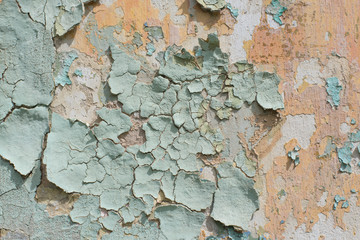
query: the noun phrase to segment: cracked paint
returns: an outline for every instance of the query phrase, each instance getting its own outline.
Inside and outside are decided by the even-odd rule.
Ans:
[[[0,0],[0,127],[0,239],[175,239],[289,239],[358,238],[358,222],[353,220],[359,213],[357,189],[360,183],[359,88],[360,81],[358,33],[359,13],[353,10],[360,7],[358,2],[319,1],[245,0],[170,0],[165,2],[158,0],[52,0]]]

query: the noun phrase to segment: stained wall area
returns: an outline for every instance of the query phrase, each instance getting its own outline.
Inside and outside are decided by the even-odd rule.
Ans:
[[[353,0],[104,0],[0,0],[0,239],[143,239],[184,240],[311,239],[360,239],[359,224],[360,205],[358,194],[360,187],[360,105],[360,45],[359,40],[360,2]]]

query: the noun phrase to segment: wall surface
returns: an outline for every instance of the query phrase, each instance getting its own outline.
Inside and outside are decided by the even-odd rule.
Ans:
[[[359,36],[360,2],[353,0],[0,0],[0,239],[113,239],[213,240],[222,239],[360,239],[360,203],[358,196],[360,189],[360,48]]]

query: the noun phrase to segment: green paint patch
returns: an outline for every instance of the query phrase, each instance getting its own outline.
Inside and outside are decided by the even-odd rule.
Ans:
[[[217,168],[219,176],[218,184],[218,188],[215,192],[213,207],[211,214],[211,217],[218,221],[222,222],[226,226],[237,226],[247,230],[249,226],[248,226],[253,214],[259,207],[258,195],[254,188],[254,181],[248,178],[238,169],[233,167],[231,163],[225,162],[218,166]]]
[[[238,9],[234,8],[230,3],[227,3],[226,6],[227,10],[228,8],[233,18],[234,16],[235,20],[239,15]]]
[[[75,51],[71,51],[71,52],[62,54],[57,56],[57,57],[55,64],[57,69],[58,67],[58,73],[55,72],[55,75],[57,75],[55,79],[55,83],[56,87],[58,85],[65,86],[66,84],[71,85],[72,83],[68,75],[70,67],[73,62],[78,56],[76,52]],[[75,73],[74,71],[74,74],[81,73],[82,76],[82,73],[80,72]]]
[[[204,9],[212,11],[219,11],[225,7],[226,5],[226,1],[222,0],[196,0]]]
[[[36,107],[32,109],[15,109],[9,116],[6,121],[0,124],[0,156],[10,161],[14,165],[16,170],[23,175],[29,174],[35,166],[36,161],[40,159],[43,141],[45,133],[49,130],[48,116],[49,114],[47,108],[43,107]]]
[[[213,198],[213,194],[216,189],[215,183],[205,180],[200,179],[197,174],[188,174],[181,170],[177,175],[174,192],[176,202],[181,203],[194,210],[199,211],[206,208],[210,206]]]
[[[337,210],[336,209],[340,201],[345,201],[345,198],[338,195],[337,194],[334,198],[333,210]],[[348,203],[347,204],[348,206]],[[346,207],[346,204],[345,205]]]
[[[340,91],[342,90],[342,86],[339,83],[339,82],[338,78],[335,77],[331,77],[326,79],[327,86],[326,90],[329,97],[328,101],[331,105],[332,106],[338,107],[340,103]]]
[[[344,146],[341,148],[337,148],[338,157],[341,164],[340,169],[341,173],[342,172],[352,173],[352,169],[350,164],[352,159],[352,152],[353,144],[350,142],[346,142]]]
[[[80,77],[84,76],[83,75],[82,71],[80,69],[76,69],[74,72],[74,75]]]
[[[268,5],[266,9],[266,13],[267,13],[273,16],[274,21],[278,23],[279,25],[283,25],[283,23],[281,19],[280,18],[287,9],[287,8],[281,5],[279,1],[280,0],[272,0],[272,2]]]
[[[254,177],[256,172],[256,166],[257,166],[255,162],[247,158],[247,157],[244,150],[241,150],[235,158],[235,162],[237,166],[237,167],[241,168],[241,169],[246,175],[250,177]]]
[[[181,206],[171,205],[166,206],[160,206],[155,209],[155,218],[158,218],[160,221],[160,228],[166,238],[170,239],[196,239],[200,234],[200,229],[205,219],[205,214],[197,212],[192,212]]]

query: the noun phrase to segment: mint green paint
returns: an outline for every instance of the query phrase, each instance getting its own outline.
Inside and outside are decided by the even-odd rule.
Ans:
[[[103,236],[102,240],[117,240],[121,239],[122,240],[145,239],[168,240],[161,231],[158,227],[157,223],[152,221],[148,221],[146,217],[142,217],[141,219],[140,217],[140,222],[136,224],[134,224],[130,227],[123,227],[119,224],[117,225],[112,233]]]
[[[334,199],[333,210],[337,210],[336,209],[340,201],[344,201],[345,201],[345,198],[338,195],[335,195]],[[343,204],[344,206],[349,205],[344,202]],[[344,204],[345,203],[345,205]]]
[[[138,32],[135,32],[133,38],[132,43],[138,48],[143,45],[142,39],[142,35]]]
[[[200,229],[205,219],[205,215],[202,213],[189,211],[185,207],[174,205],[168,205],[166,206],[160,206],[155,209],[155,218],[158,218],[160,221],[160,228],[163,233],[167,239],[172,239],[176,240],[185,239],[197,239],[200,234]]]
[[[247,158],[247,157],[244,150],[241,150],[237,155],[234,160],[237,166],[237,167],[241,168],[241,169],[246,175],[250,177],[254,177],[256,172],[256,162],[253,161]]]
[[[63,36],[66,33],[71,30],[78,24],[79,24],[82,18],[83,13],[83,6],[79,0],[69,0],[65,1],[61,1],[65,3],[60,10],[59,14],[56,18],[55,23],[55,34],[59,36]]]
[[[142,214],[149,215],[151,212],[154,205],[154,199],[152,196],[148,195],[144,195],[141,199],[135,198],[131,198],[128,205],[121,208],[120,210],[123,220],[124,223],[130,223],[132,222],[138,217]]]
[[[57,58],[56,64],[60,65],[59,68],[59,72],[55,78],[55,85],[58,86],[58,85],[65,86],[66,84],[71,85],[72,83],[68,75],[70,67],[73,62],[78,56],[76,52],[74,51],[70,51],[72,52],[61,54],[63,55],[57,56],[58,60]]]
[[[164,38],[163,32],[161,27],[159,26],[145,26],[144,29],[148,34],[148,39],[151,41],[159,41],[159,40]]]
[[[226,6],[226,8],[228,8],[233,18],[234,16],[235,20],[239,15],[238,9],[234,8],[230,3],[227,3]]]
[[[278,91],[278,86],[280,82],[279,78],[276,74],[272,73],[262,72],[256,72],[255,75],[254,79],[256,87],[257,94],[256,99],[260,106],[266,110],[267,109],[271,109],[275,110],[284,108],[284,105],[282,97]]]
[[[339,83],[339,81],[337,77],[330,77],[332,78],[327,78],[326,81],[327,85],[326,90],[329,97],[328,101],[331,105],[332,106],[338,107],[340,103],[340,93],[342,89],[342,87]]]
[[[175,188],[174,193],[176,202],[181,203],[193,210],[198,211],[205,209],[211,205],[213,197],[213,193],[215,192],[216,188],[215,183],[207,180],[200,179],[198,174],[188,174],[184,171],[180,171],[177,175],[175,182]]]
[[[74,72],[74,75],[80,77],[84,76],[83,75],[82,71],[80,69],[76,69]]]
[[[14,165],[16,170],[23,175],[29,174],[35,166],[35,162],[41,157],[42,147],[44,136],[49,129],[48,116],[49,115],[48,110],[44,107],[37,107],[32,109],[15,109],[6,120],[5,122],[0,123],[0,156],[10,161]]]
[[[113,231],[115,229],[116,225],[118,225],[120,220],[120,216],[116,213],[112,211],[109,211],[107,216],[103,218],[102,217],[99,221],[103,226],[105,228],[110,231]]]
[[[149,56],[152,56],[156,50],[155,45],[154,46],[153,42],[149,42],[149,44],[148,42],[146,46],[147,52],[146,54]]]
[[[224,0],[197,0],[198,3],[205,9],[212,11],[219,11],[225,7],[226,5],[226,1]]]
[[[217,167],[218,175],[218,188],[215,192],[213,207],[211,214],[211,217],[218,221],[222,222],[226,226],[237,226],[243,229],[248,229],[250,221],[254,212],[259,208],[259,204],[258,195],[254,188],[254,182],[252,179],[248,178],[238,169],[233,167],[229,161],[221,164]]]
[[[113,159],[119,157],[124,154],[125,150],[120,144],[115,144],[113,141],[105,139],[106,140],[100,140],[97,147],[96,152],[97,157],[101,159],[102,158],[106,156],[108,156]]]
[[[100,216],[99,201],[99,197],[88,195],[81,195],[77,201],[75,203],[71,212],[70,213],[70,217],[72,221],[81,224],[85,223],[88,220],[92,221],[96,221]]]
[[[350,142],[346,142],[344,146],[341,148],[337,148],[338,158],[341,164],[340,167],[340,171],[343,172],[352,173],[352,168],[350,164],[352,159],[352,152],[353,144]]]
[[[64,215],[60,216],[50,217],[45,210],[46,206],[37,203],[34,199],[36,191],[36,188],[40,183],[41,174],[40,169],[40,164],[37,164],[36,168],[33,173],[29,175],[27,179],[23,179],[21,175],[6,161],[0,159],[0,172],[1,176],[0,191],[0,228],[8,230],[17,235],[16,239],[57,239],[59,235],[67,239],[80,239],[80,230],[78,225],[72,223],[69,217]],[[4,235],[3,238],[9,237],[12,235]]]
[[[103,108],[97,111],[98,116],[104,121],[100,122],[98,126],[94,127],[94,132],[98,139],[110,139],[116,143],[120,143],[119,142],[118,136],[128,131],[129,131],[132,126],[132,121],[131,123],[130,117],[122,113],[120,109],[111,109]]]
[[[0,9],[0,32],[3,32],[0,36],[0,47],[2,50],[0,54],[0,60],[6,64],[5,70],[2,74],[3,78],[0,84],[0,90],[5,91],[7,96],[3,111],[8,111],[10,106],[9,99],[10,97],[14,104],[18,106],[24,105],[32,107],[38,104],[48,105],[52,99],[51,92],[54,85],[51,72],[54,59],[55,53],[51,36],[51,32],[46,30],[42,24],[32,21],[27,14],[22,14],[19,10],[16,1],[2,1]]]
[[[130,187],[124,187],[126,188],[116,189],[112,189],[106,190],[101,194],[100,199],[100,207],[104,208],[108,210],[113,210],[117,211],[122,207],[126,205],[129,201],[130,195]]]
[[[341,208],[345,208],[345,209],[349,207],[349,205],[348,201],[344,201],[341,207]]]
[[[18,2],[20,6],[22,11],[29,14],[33,20],[42,24],[45,25],[46,29],[50,31],[55,35],[61,36],[65,34],[79,24],[81,20],[84,13],[83,10],[83,5],[91,1],[75,0],[69,0],[65,1],[57,0],[48,1],[44,0],[36,0],[32,1],[20,0]]]

